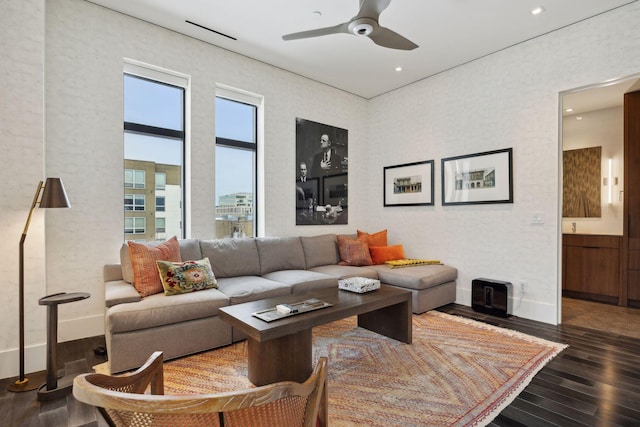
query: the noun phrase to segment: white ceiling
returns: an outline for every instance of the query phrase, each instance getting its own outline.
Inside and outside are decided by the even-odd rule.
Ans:
[[[380,47],[367,38],[346,34],[335,34],[311,39],[282,41],[284,34],[337,25],[348,21],[359,12],[359,0],[87,0],[101,5],[332,86],[368,99],[492,53],[637,0],[393,0],[380,17],[379,23],[419,45],[414,51],[404,51]],[[186,22],[192,22],[235,38],[231,39]],[[546,11],[534,17],[530,11],[537,6],[543,6]],[[394,70],[398,66],[404,69],[400,72]]]

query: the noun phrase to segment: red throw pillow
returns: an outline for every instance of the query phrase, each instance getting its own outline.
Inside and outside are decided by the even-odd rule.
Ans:
[[[364,266],[373,264],[369,250],[368,244],[363,240],[355,240],[351,238],[338,235],[337,238],[338,246],[341,260],[338,265]]]
[[[164,290],[157,266],[156,261],[161,261],[182,262],[179,243],[175,236],[156,246],[147,245],[130,241],[128,242],[130,259],[132,264],[134,277],[134,286],[140,295],[143,297],[165,291]]]
[[[387,246],[387,228],[378,232],[371,234],[357,229],[357,236],[359,240],[364,239],[369,246]]]
[[[369,248],[373,264],[380,265],[378,264],[383,264],[387,261],[397,260],[406,258],[404,252],[402,245],[395,245],[391,246],[369,246]]]

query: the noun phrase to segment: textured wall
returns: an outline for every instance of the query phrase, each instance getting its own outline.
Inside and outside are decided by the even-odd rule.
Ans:
[[[190,75],[192,80],[191,162],[188,166],[193,237],[213,237],[214,141],[213,99],[217,82],[265,96],[265,147],[262,166],[266,177],[263,214],[265,235],[315,234],[389,228],[391,240],[405,244],[408,255],[440,259],[460,269],[458,301],[469,304],[470,279],[481,276],[509,280],[528,280],[528,292],[514,304],[518,316],[556,322],[559,215],[558,92],[640,71],[640,7],[637,3],[484,58],[369,101],[80,0],[49,0],[46,4],[46,27],[42,26],[44,1],[2,2],[2,42],[15,63],[5,66],[11,83],[2,88],[15,94],[1,105],[3,118],[19,110],[9,131],[2,127],[2,145],[12,160],[1,173],[13,187],[2,189],[3,235],[16,236],[2,243],[6,261],[1,268],[8,278],[17,276],[14,253],[35,183],[42,174],[43,157],[46,175],[63,177],[73,208],[47,214],[46,247],[46,290],[38,261],[30,263],[36,276],[31,296],[63,291],[90,291],[92,298],[60,308],[60,340],[102,334],[103,299],[102,264],[117,261],[122,238],[122,58],[131,58]],[[515,204],[503,205],[442,207],[438,190],[434,207],[382,208],[382,166],[436,158],[436,190],[440,187],[439,158],[513,146]],[[349,130],[349,226],[295,227],[294,192],[280,189],[295,179],[295,117],[300,117]],[[16,342],[3,328],[0,352],[0,376],[9,376]],[[42,60],[44,28],[46,32],[46,144],[42,140]],[[45,321],[31,319],[31,341],[43,348]],[[3,309],[0,321],[13,331],[15,313]],[[547,221],[542,226],[529,225],[531,212],[543,212]],[[14,151],[16,132],[25,135],[19,153]],[[21,41],[16,45],[4,40],[5,33]],[[27,98],[32,105],[22,108],[17,100]],[[36,110],[34,122],[27,118]]]
[[[44,90],[43,86],[44,70],[44,0],[9,0],[0,2],[0,73],[2,80],[0,87],[0,144],[2,155],[2,166],[0,170],[0,242],[0,275],[3,279],[3,299],[0,312],[0,378],[18,374],[19,361],[17,349],[19,344],[18,250],[20,239],[38,183],[44,177]],[[46,309],[38,304],[38,299],[46,295],[44,276],[44,210],[37,209],[34,213],[24,248],[25,258],[25,369],[27,373],[44,367],[44,349],[41,344],[45,340]],[[63,210],[50,210],[49,217],[55,216]]]
[[[370,194],[373,228],[388,225],[394,240],[405,244],[407,256],[439,258],[459,269],[457,301],[470,305],[471,279],[482,277],[511,281],[515,286],[515,315],[552,323],[556,322],[559,290],[559,130],[559,92],[640,72],[640,2],[632,4],[480,59],[370,101],[370,140],[375,149],[370,158],[369,172],[371,180],[378,180],[384,166],[431,159],[436,159],[436,206],[428,208],[382,208],[382,192],[375,187]],[[514,203],[497,205],[442,206],[440,190],[440,158],[497,149],[513,146],[514,186]],[[531,224],[532,215],[539,212],[545,216],[545,224]],[[518,281],[527,281],[525,293],[520,292]]]

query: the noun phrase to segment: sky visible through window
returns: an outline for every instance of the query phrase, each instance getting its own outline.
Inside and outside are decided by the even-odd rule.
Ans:
[[[183,88],[166,85],[125,74],[124,79],[125,98],[124,113],[124,121],[175,130],[183,130]],[[255,173],[253,168],[255,151],[216,147],[216,199],[224,195],[245,192],[254,193]],[[223,138],[251,143],[255,143],[255,106],[250,105],[222,98],[215,97],[215,123],[216,135],[211,137],[211,143],[215,145],[215,137]],[[146,135],[125,131],[124,158],[134,160],[153,161],[160,164],[183,165],[181,141],[170,138]]]

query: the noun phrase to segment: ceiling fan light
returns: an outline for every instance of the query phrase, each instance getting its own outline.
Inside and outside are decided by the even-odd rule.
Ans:
[[[370,34],[373,30],[373,26],[369,24],[365,23],[361,24],[359,24],[354,26],[352,30],[352,32],[356,35],[362,35],[366,36]]]

